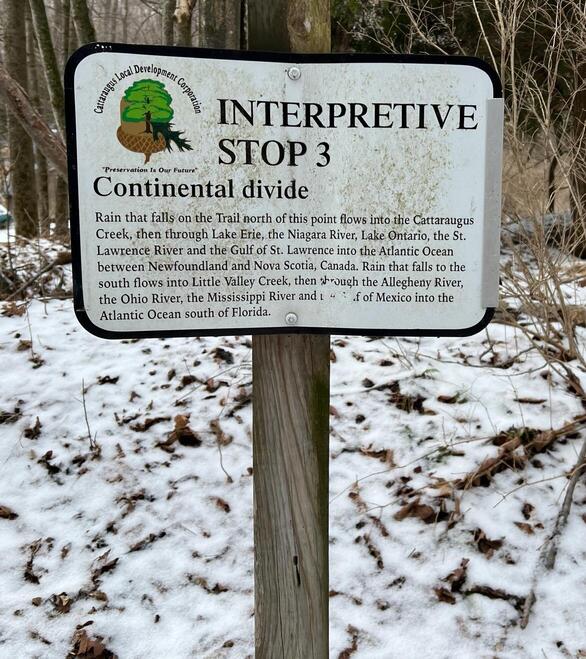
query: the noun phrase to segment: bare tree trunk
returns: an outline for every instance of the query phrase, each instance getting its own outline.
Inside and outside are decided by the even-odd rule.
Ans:
[[[273,0],[269,3],[264,0],[249,0],[248,7],[248,35],[250,47],[255,50],[274,50],[274,44],[277,39],[284,42],[292,52],[329,52],[331,48],[331,32],[330,21],[323,21],[323,16],[330,13],[330,0]]]
[[[110,21],[109,38],[110,41],[115,42],[117,41],[118,11],[118,0],[112,0]]]
[[[195,0],[177,0],[175,15],[177,23],[177,45],[182,46],[192,46],[192,17],[195,4]]]
[[[128,22],[129,0],[123,0],[123,4],[122,27],[122,42],[127,44],[128,38]]]
[[[11,161],[12,211],[15,219],[17,235],[29,238],[37,235],[38,231],[37,205],[34,167],[33,142],[14,113],[14,105],[9,104],[13,114],[9,118],[9,148]],[[5,60],[7,69],[14,78],[18,79],[26,89],[28,83],[26,52],[25,3],[20,0],[6,0]]]
[[[241,49],[248,49],[248,0],[240,0],[240,32],[239,43]]]
[[[41,230],[43,234],[49,230],[49,219],[50,215],[49,210],[48,168],[46,159],[39,148],[35,150],[36,172],[36,181],[38,200],[38,213]]]
[[[45,9],[44,0],[29,0],[31,9],[35,34],[42,62],[51,104],[56,123],[62,135],[65,135],[64,96],[63,86],[60,72]]]
[[[199,9],[200,45],[207,48],[226,49],[240,49],[242,11],[241,13],[241,0],[199,0]]]
[[[52,187],[53,199],[53,206],[52,210],[56,226],[56,235],[59,237],[66,236],[68,229],[68,211],[69,205],[68,198],[67,179],[55,172],[54,183]],[[60,58],[62,69],[63,70],[72,51],[75,38],[75,30],[72,30],[71,0],[60,0],[61,18],[61,23],[60,32],[61,36],[60,51]],[[109,11],[104,18],[103,23],[106,24],[106,20],[109,20],[110,16]]]
[[[8,114],[6,106],[4,99],[0,97],[0,160],[3,160],[4,147],[8,147],[7,136],[8,138]]]
[[[60,34],[60,53],[61,71],[63,71],[65,67],[71,51],[71,0],[60,0],[61,17]]]
[[[28,76],[31,102],[39,114],[43,115],[43,109],[40,104],[41,93],[39,89],[39,77],[37,68],[39,60],[33,25],[33,20],[31,14],[27,11],[26,22]],[[37,192],[37,215],[39,219],[41,233],[44,231],[49,216],[48,207],[48,174],[47,161],[38,146],[34,145],[35,177]],[[45,95],[45,89],[42,94]]]
[[[172,46],[174,42],[174,12],[176,4],[175,0],[163,0],[162,15],[162,43],[167,46]]]
[[[58,175],[55,180],[54,197],[54,215],[56,227],[55,231],[57,238],[63,238],[67,236],[68,232],[69,204],[67,181]]]
[[[95,30],[90,15],[86,0],[71,0],[71,5],[76,29],[78,36],[79,42],[83,44],[88,43],[92,43],[97,40]]]
[[[100,24],[101,28],[101,40],[106,41],[110,41],[111,37],[109,33],[109,28],[111,19],[112,11],[112,0],[106,0],[104,8],[104,13],[101,18]]]
[[[4,98],[0,97],[0,198],[9,211],[11,210],[11,199],[9,199],[9,192],[7,184],[7,175],[9,167],[8,146],[9,135],[8,130],[8,112]]]

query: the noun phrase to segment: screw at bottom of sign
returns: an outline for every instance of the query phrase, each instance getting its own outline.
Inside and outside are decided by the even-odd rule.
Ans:
[[[290,312],[292,313],[288,313],[285,317],[286,324],[290,325],[294,325],[297,324],[298,317],[297,314]]]

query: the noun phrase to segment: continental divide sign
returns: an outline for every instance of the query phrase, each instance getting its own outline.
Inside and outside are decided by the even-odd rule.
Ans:
[[[75,52],[66,71],[67,122],[74,263],[74,299],[77,316],[89,331],[106,338],[274,332],[465,335],[481,330],[489,321],[497,302],[502,138],[502,100],[499,79],[485,63],[473,58],[269,54],[92,43]]]

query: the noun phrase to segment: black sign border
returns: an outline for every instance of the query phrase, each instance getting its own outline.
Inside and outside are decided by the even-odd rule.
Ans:
[[[480,58],[464,56],[396,55],[354,53],[308,54],[224,50],[196,48],[123,44],[100,42],[84,45],[73,53],[67,63],[64,76],[70,217],[72,260],[74,312],[81,325],[92,334],[103,339],[128,339],[212,336],[238,336],[250,334],[298,334],[302,333],[374,336],[416,336],[465,337],[478,333],[488,325],[495,313],[495,307],[487,307],[483,318],[475,325],[467,328],[442,330],[418,329],[367,330],[360,328],[294,326],[278,327],[175,330],[111,331],[97,326],[90,319],[85,309],[83,297],[79,216],[79,201],[77,175],[77,150],[74,91],[74,78],[76,69],[82,60],[94,54],[107,52],[145,55],[290,63],[409,63],[467,65],[480,69],[488,75],[493,85],[493,98],[502,98],[502,86],[498,75],[490,65]]]

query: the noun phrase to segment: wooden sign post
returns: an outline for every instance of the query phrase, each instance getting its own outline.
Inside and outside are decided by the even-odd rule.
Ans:
[[[253,340],[253,431],[255,582],[255,624],[256,658],[271,659],[275,657],[325,659],[328,655],[328,527],[329,335],[257,335]]]
[[[326,334],[283,334],[253,336],[253,458],[255,573],[255,646],[257,659],[327,659],[329,643],[328,496],[329,457],[329,391],[330,337]],[[249,3],[249,46],[251,50],[318,52],[330,52],[330,0],[257,0]]]

